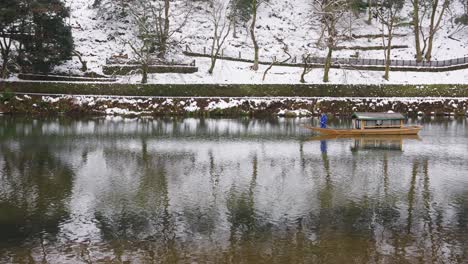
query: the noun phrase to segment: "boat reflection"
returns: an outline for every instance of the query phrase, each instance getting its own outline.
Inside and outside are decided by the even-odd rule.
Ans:
[[[418,135],[321,135],[310,138],[311,141],[321,141],[321,149],[323,153],[323,145],[326,145],[326,141],[340,139],[353,139],[353,143],[351,147],[351,151],[366,150],[390,150],[403,151],[403,140],[421,140]]]

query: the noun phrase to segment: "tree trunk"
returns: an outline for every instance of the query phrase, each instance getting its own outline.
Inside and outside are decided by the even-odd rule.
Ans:
[[[216,58],[214,58],[211,60],[211,64],[210,68],[208,72],[209,74],[213,74],[214,69],[216,62]]]
[[[270,71],[276,62],[276,59],[274,59],[270,65],[265,71],[263,76],[262,81],[265,81],[267,73]]]
[[[349,18],[349,39],[352,39],[353,32],[352,31],[353,27],[351,26],[353,26],[353,22],[352,19],[353,15],[350,11]]]
[[[87,62],[83,60],[82,62],[81,60],[82,65],[81,70],[82,72],[86,72],[88,70],[87,63]]]
[[[2,60],[2,65],[0,78],[5,79],[8,77],[8,71],[7,66],[8,68],[8,62],[10,58],[12,39],[10,38],[9,37],[7,42],[6,37],[3,37],[2,41],[0,41],[0,48]]]
[[[0,69],[2,69],[0,78],[2,79],[6,79],[7,77],[8,72],[7,69],[7,60],[3,60],[2,64],[2,68]]]
[[[257,15],[257,0],[253,0],[252,7],[253,7],[252,12],[252,22],[250,27],[250,31],[251,37],[254,47],[254,63],[252,67],[253,71],[257,71],[259,67],[259,47],[256,38],[255,34],[255,30]]]
[[[419,22],[420,24],[419,15],[419,0],[413,0],[413,24],[415,40],[416,58],[416,62],[421,62],[423,59],[423,55],[421,50],[420,33],[420,29]]]
[[[389,79],[390,65],[390,61],[388,58],[385,63],[385,68],[384,79],[388,81]],[[388,54],[390,53],[390,49],[389,48],[387,52]]]
[[[2,53],[1,51],[2,57],[2,62],[1,73],[0,78],[2,79],[6,79],[8,74],[8,69],[7,71],[9,56],[9,51],[4,50],[2,45]]]
[[[237,38],[238,37],[237,34],[237,24],[236,17],[234,14],[232,17],[233,33],[233,38]]]
[[[329,73],[331,65],[332,58],[332,54],[333,50],[332,46],[329,45],[328,48],[328,52],[325,63],[324,67],[324,71],[323,82],[329,82]]]
[[[81,53],[77,52],[79,51],[74,51],[73,53],[79,60],[82,65],[81,70],[82,72],[86,72],[88,69],[87,65],[87,61],[82,59]]]
[[[386,54],[385,69],[384,79],[388,81],[389,79],[390,66],[391,58],[390,59],[391,53],[392,33],[393,33],[390,29],[389,32]]]
[[[372,22],[372,4],[371,0],[367,0],[368,8],[368,18],[367,23],[370,25]]]
[[[433,37],[429,37],[428,42],[428,47],[427,51],[425,55],[425,59],[428,61],[431,61],[432,56],[433,42]]]
[[[208,72],[210,75],[213,74],[214,69],[216,64],[220,49],[221,49],[221,45],[215,45],[216,41],[216,34],[215,36],[215,40],[214,38],[213,43],[211,55],[211,65]]]
[[[216,45],[218,37],[217,30],[218,32],[218,27],[219,26],[215,25],[214,34],[211,49],[211,65],[208,72],[211,75],[213,73],[217,58],[217,50],[215,50]]]
[[[429,32],[428,41],[428,46],[427,51],[425,55],[425,59],[428,61],[432,60],[431,59],[432,53],[433,40],[434,34],[434,28],[436,12],[438,4],[438,0],[436,0],[433,2],[431,15],[430,22]]]
[[[142,64],[142,79],[141,83],[146,84],[148,81],[148,65],[146,62]]]
[[[301,75],[300,82],[302,83],[306,83],[305,79],[305,75],[307,74],[308,69],[308,65],[306,61],[304,61],[304,66],[303,71]]]
[[[167,43],[169,34],[170,20],[169,16],[170,6],[170,0],[164,0],[164,25],[162,35],[160,39],[159,52],[158,57],[163,58],[165,57],[167,49]]]
[[[439,28],[440,24],[445,12],[448,7],[449,2],[448,0],[444,0],[444,2],[438,18],[436,23],[437,10],[439,1],[435,0],[432,5],[431,19],[430,24],[428,40],[428,47],[427,51],[425,55],[425,59],[428,61],[431,61],[432,55],[433,45],[435,34]]]

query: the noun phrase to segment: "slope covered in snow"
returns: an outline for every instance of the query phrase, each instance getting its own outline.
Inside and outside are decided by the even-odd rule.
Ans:
[[[271,0],[258,10],[257,34],[260,50],[260,60],[269,61],[275,56],[281,62],[289,57],[285,52],[285,47],[291,56],[299,58],[307,52],[315,56],[324,56],[326,51],[323,47],[316,45],[320,32],[320,24],[309,0]],[[136,29],[129,16],[120,16],[121,10],[114,1],[103,1],[100,7],[93,7],[94,0],[65,0],[71,11],[70,22],[73,28],[73,33],[76,49],[83,54],[91,70],[100,73],[107,58],[114,54],[132,54],[130,48],[124,44],[125,40],[133,38]],[[298,83],[302,69],[298,68],[274,67],[262,82],[265,65],[257,72],[250,71],[248,63],[219,61],[213,75],[208,75],[209,59],[196,58],[199,73],[193,74],[152,74],[149,83]],[[209,52],[211,44],[212,26],[209,19],[208,4],[203,1],[193,1],[193,8],[187,24],[173,38],[179,43],[170,50],[168,57],[181,61],[190,61],[194,59],[183,56],[182,51],[188,46],[195,52],[201,52],[205,49]],[[433,55],[433,60],[442,60],[468,56],[468,30],[459,32],[454,38],[448,38],[455,29],[452,14],[456,14],[457,8],[452,9],[436,37]],[[468,79],[468,69],[450,72],[438,73],[392,72],[389,83],[466,83]],[[253,48],[247,24],[237,26],[237,37],[229,36],[223,51],[225,56],[239,57],[239,52],[243,58],[253,58]],[[332,69],[331,83],[386,83],[381,77],[383,72],[375,72]],[[411,26],[398,27],[397,33],[400,35],[394,39],[394,45],[407,45],[409,48],[392,50],[392,59],[414,59],[414,39]],[[377,20],[370,24],[366,23],[367,15],[363,13],[349,18],[352,22],[351,32],[356,35],[379,34],[380,28]],[[333,52],[335,57],[348,58],[352,55],[362,58],[383,59],[383,51],[379,50],[341,50]],[[339,46],[382,46],[382,38],[353,38],[342,42]],[[80,64],[77,58],[58,67],[58,71],[79,73]],[[306,79],[309,83],[321,82],[322,69],[316,69],[307,75]],[[186,3],[181,0],[172,1],[172,8],[175,15],[182,8],[186,8]],[[138,82],[140,77],[137,75],[120,78],[120,82]],[[402,12],[406,17],[410,17],[410,7],[406,6]],[[171,21],[175,28],[181,21]],[[182,16],[175,16],[175,20],[182,19]]]

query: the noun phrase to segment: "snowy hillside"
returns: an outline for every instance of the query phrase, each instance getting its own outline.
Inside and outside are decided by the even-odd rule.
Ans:
[[[195,74],[152,74],[149,83],[298,83],[302,68],[274,67],[262,82],[263,72],[267,66],[262,66],[258,72],[251,71],[248,63],[219,61],[213,75],[207,74],[209,59],[191,58],[181,55],[187,45],[192,51],[202,53],[204,48],[209,52],[211,43],[212,29],[206,3],[202,1],[193,1],[193,11],[186,26],[173,37],[180,43],[170,51],[169,58],[185,61],[196,59],[199,72]],[[289,57],[284,51],[286,47],[290,56],[299,58],[307,52],[315,56],[324,56],[326,50],[316,45],[320,32],[320,26],[309,0],[270,0],[270,2],[260,7],[256,31],[260,48],[260,61],[271,61],[275,55],[281,62]],[[103,3],[100,8],[93,8],[93,0],[66,0],[67,5],[71,10],[70,22],[73,28],[73,33],[76,49],[83,54],[91,70],[100,73],[107,58],[114,54],[133,54],[128,46],[123,45],[125,39],[134,37],[135,26],[130,22],[130,18],[120,17],[116,14],[118,11],[111,1]],[[457,33],[452,39],[448,37],[456,29],[451,15],[447,15],[447,19],[442,22],[443,26],[436,37],[433,55],[433,60],[442,60],[468,56],[468,30]],[[392,72],[389,83],[468,83],[468,69],[459,71],[439,73],[414,73]],[[229,37],[223,51],[225,56],[238,57],[240,52],[243,58],[252,59],[253,49],[247,26],[237,26],[237,38]],[[386,83],[381,77],[383,72],[370,72],[332,69],[330,78],[332,83]],[[408,48],[392,50],[392,58],[397,59],[414,59],[414,40],[411,27],[399,27],[393,45],[407,45]],[[376,20],[370,25],[366,23],[367,14],[363,13],[356,17],[351,17],[353,24],[350,32],[355,35],[379,34],[379,25]],[[352,55],[360,58],[383,59],[383,50],[339,50],[334,52],[334,57],[348,58]],[[343,42],[339,46],[382,46],[382,38],[354,38]],[[78,73],[81,64],[75,59],[57,68],[61,71],[70,71]],[[317,69],[305,76],[308,83],[321,82],[322,69]],[[139,76],[128,76],[120,79],[121,82],[138,82]],[[171,6],[175,11],[185,6],[182,1],[174,1]],[[406,16],[410,15],[410,9],[408,5],[403,11]],[[174,25],[181,21],[173,21]],[[456,8],[450,12],[457,12]]]

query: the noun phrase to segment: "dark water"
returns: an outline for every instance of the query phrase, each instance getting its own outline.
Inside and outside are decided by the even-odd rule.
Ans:
[[[410,120],[425,126],[419,138],[375,138],[322,140],[310,139],[310,133],[298,124],[312,122],[308,119],[176,119],[145,120],[112,118],[71,120],[64,118],[39,120],[23,118],[0,117],[0,262],[11,263],[252,263],[468,263],[468,119]],[[349,125],[349,121],[335,122],[336,127]]]

